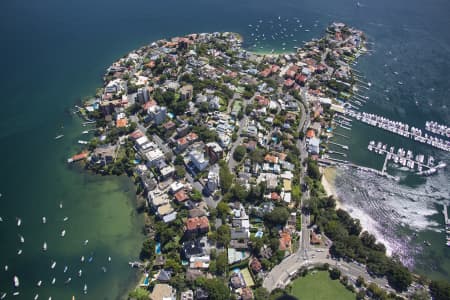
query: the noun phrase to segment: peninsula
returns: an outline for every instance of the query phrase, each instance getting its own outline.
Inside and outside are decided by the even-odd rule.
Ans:
[[[342,116],[350,103],[356,79],[350,64],[366,51],[364,33],[341,23],[332,23],[323,38],[311,40],[293,53],[271,54],[255,54],[242,48],[242,37],[235,33],[201,33],[157,41],[128,54],[111,65],[104,76],[104,85],[77,110],[94,128],[85,132],[94,135],[83,151],[69,159],[70,163],[83,160],[86,168],[101,174],[128,175],[135,180],[146,218],[146,238],[141,249],[141,261],[129,264],[142,270],[143,278],[139,288],[129,294],[132,299],[269,299],[270,292],[274,298],[290,291],[289,285],[296,277],[305,275],[311,267],[327,271],[360,299],[367,297],[388,299],[407,298],[424,287],[414,282],[411,274],[397,259],[386,256],[386,248],[361,227],[347,212],[336,208],[335,200],[326,194],[320,180],[322,175],[318,167],[326,146],[322,142],[331,132],[335,116]]]

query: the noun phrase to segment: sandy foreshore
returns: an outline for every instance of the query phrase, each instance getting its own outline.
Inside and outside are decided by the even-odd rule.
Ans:
[[[321,181],[322,184],[328,196],[333,196],[333,197],[336,201],[336,208],[340,208],[341,204],[336,190],[335,187],[336,168],[332,167],[323,168],[322,166],[321,171],[323,175]]]

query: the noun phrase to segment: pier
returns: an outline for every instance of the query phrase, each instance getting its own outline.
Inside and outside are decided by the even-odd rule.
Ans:
[[[405,149],[399,148],[395,154],[395,149],[393,146],[388,149],[388,145],[384,144],[384,145],[379,141],[376,145],[375,141],[371,141],[367,147],[369,151],[373,151],[377,154],[381,155],[385,155],[385,158],[381,172],[385,174],[387,169],[387,165],[388,161],[393,160],[395,163],[414,171],[417,166],[418,175],[431,175],[437,172],[437,170],[446,167],[446,164],[442,162],[436,165],[435,165],[433,156],[428,157],[427,163],[424,163],[425,156],[421,154],[415,156],[411,150],[406,151]]]
[[[425,130],[429,131],[435,134],[444,136],[448,138],[450,138],[450,127],[438,123],[433,121],[426,121],[425,124]]]
[[[341,133],[334,132],[333,135],[335,135],[343,137],[349,139],[349,137],[343,134],[339,134]]]
[[[393,121],[381,116],[376,115],[363,112],[359,112],[349,109],[345,109],[345,114],[371,126],[380,128],[382,129],[413,140],[425,144],[427,144],[435,148],[449,152],[450,152],[450,141],[435,137],[431,136],[426,133],[422,136],[422,130],[397,121]]]

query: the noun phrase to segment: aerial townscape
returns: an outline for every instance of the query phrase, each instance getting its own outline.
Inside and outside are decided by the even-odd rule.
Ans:
[[[290,295],[302,300],[302,292],[291,285],[298,277],[321,276],[325,273],[338,282],[345,296],[360,299],[405,299],[439,289],[426,279],[410,272],[396,257],[388,256],[384,245],[378,241],[344,210],[337,207],[336,200],[323,180],[322,170],[331,165],[343,165],[398,180],[387,172],[386,163],[391,160],[427,176],[446,166],[399,148],[397,155],[394,148],[373,140],[367,149],[387,156],[382,171],[355,165],[344,159],[333,158],[329,145],[337,127],[348,129],[352,122],[360,121],[448,152],[448,127],[430,121],[426,123],[427,130],[442,136],[428,135],[413,127],[359,111],[362,102],[368,100],[358,91],[371,85],[352,68],[358,57],[369,52],[365,33],[341,23],[332,23],[321,38],[307,42],[292,53],[260,53],[247,51],[242,47],[243,37],[233,32],[200,33],[156,41],[129,53],[112,64],[105,73],[102,87],[76,107],[76,111],[84,120],[86,140],[77,141],[85,148],[67,159],[72,168],[83,168],[102,175],[128,175],[135,183],[141,211],[145,216],[145,235],[139,260],[130,262],[142,275],[137,288],[130,292],[129,299],[278,299]],[[347,145],[336,145],[345,150]]]

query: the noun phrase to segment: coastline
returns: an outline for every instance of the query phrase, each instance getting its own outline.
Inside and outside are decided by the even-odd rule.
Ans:
[[[321,182],[328,197],[329,196],[333,196],[336,202],[336,209],[338,209],[342,207],[339,196],[338,195],[335,187],[335,183],[336,173],[337,171],[335,167],[321,167],[320,170],[322,174]]]

